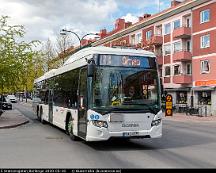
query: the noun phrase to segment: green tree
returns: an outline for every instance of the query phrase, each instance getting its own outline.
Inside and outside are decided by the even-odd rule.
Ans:
[[[37,46],[41,42],[37,41],[25,42],[24,39],[25,31],[24,26],[20,25],[8,25],[8,16],[1,16],[0,19],[0,63],[0,93],[9,92],[13,92],[27,90],[25,91],[32,90],[33,80],[37,77],[43,73],[42,66],[42,62],[43,64],[41,53],[38,51],[34,51],[33,48]]]

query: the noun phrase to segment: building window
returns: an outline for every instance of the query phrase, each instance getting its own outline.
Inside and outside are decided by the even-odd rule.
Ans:
[[[164,46],[164,55],[170,55],[171,53],[171,45],[169,44],[165,45]]]
[[[191,64],[186,64],[186,74],[191,75],[192,73],[192,71]]]
[[[152,36],[152,30],[150,30],[146,32],[146,40],[150,40]]]
[[[141,43],[142,38],[142,34],[141,33],[137,33],[139,34],[136,34],[135,39],[135,44]]]
[[[210,69],[209,62],[208,60],[203,60],[205,61],[201,61],[201,73],[209,73]]]
[[[167,24],[165,24],[164,27],[165,27],[164,31],[165,33],[164,34],[166,35],[171,33],[171,24],[169,23]]]
[[[187,41],[186,44],[186,51],[191,52],[191,41]]]
[[[187,92],[185,91],[178,92],[177,90],[176,95],[176,103],[179,104],[187,104]]]
[[[201,105],[211,105],[211,91],[199,91],[198,94],[198,104]]]
[[[209,9],[207,10],[201,11],[200,14],[200,23],[204,23],[210,21],[210,10]]]
[[[206,48],[210,47],[210,34],[202,36],[201,37],[201,43],[200,47],[202,48]]]
[[[178,28],[180,28],[180,19],[173,22],[173,24],[174,30]]]
[[[175,42],[173,45],[174,54],[176,52],[182,51],[181,50],[181,42],[179,41],[180,42]]]
[[[174,65],[174,75],[178,75],[182,72],[181,71],[180,65]]]
[[[171,73],[170,69],[170,66],[166,66],[165,69],[165,76],[170,76],[170,71]]]
[[[134,45],[135,45],[135,35],[131,35],[131,44]]]

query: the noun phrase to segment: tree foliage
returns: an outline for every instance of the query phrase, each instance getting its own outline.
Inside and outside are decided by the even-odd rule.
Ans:
[[[33,49],[35,47],[39,44],[39,41],[24,42],[24,38],[25,32],[24,26],[20,25],[8,25],[8,16],[0,16],[0,93],[8,92],[13,93],[17,91],[25,91],[23,90],[31,91],[32,89],[34,79],[42,75],[43,73],[43,64],[42,55],[40,52]]]

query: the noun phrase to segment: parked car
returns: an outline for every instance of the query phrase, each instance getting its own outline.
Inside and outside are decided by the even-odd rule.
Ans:
[[[5,110],[11,110],[12,108],[12,104],[8,101],[7,100],[5,97],[6,96],[1,96],[0,94],[0,109]]]
[[[13,103],[16,103],[17,101],[17,97],[16,99],[15,95],[9,95],[8,94],[7,99]]]

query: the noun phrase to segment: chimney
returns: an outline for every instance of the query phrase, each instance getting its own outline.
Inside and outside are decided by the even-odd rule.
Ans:
[[[143,19],[145,19],[151,16],[152,15],[147,13],[143,15]]]
[[[139,17],[139,22],[143,20],[143,17]]]
[[[174,7],[181,3],[181,1],[176,0],[172,0],[171,3],[171,7]]]
[[[102,29],[102,31],[101,29],[99,34],[100,38],[102,38],[106,37],[107,33],[106,29]]]
[[[81,46],[89,45],[88,44],[88,40],[86,39],[82,39],[81,42]]]
[[[116,20],[115,24],[115,28],[116,30],[120,30],[124,29],[125,25],[125,19],[120,19],[120,18]]]
[[[132,22],[126,22],[125,24],[125,28],[127,28],[131,26],[132,24]]]

